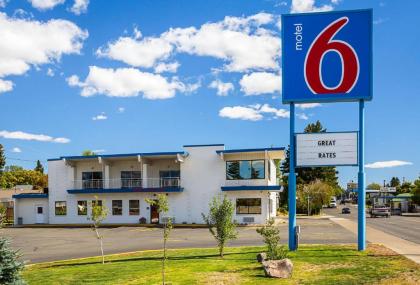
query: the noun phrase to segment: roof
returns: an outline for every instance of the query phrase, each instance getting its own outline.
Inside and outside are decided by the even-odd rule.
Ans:
[[[137,153],[115,154],[96,155],[88,156],[82,156],[84,155],[76,156],[62,156],[58,158],[47,159],[49,160],[47,161],[54,161],[66,159],[67,160],[78,160],[85,159],[106,158],[110,158],[137,157],[150,157],[155,156],[153,157],[162,156],[175,156],[179,154],[182,155],[186,155],[187,153],[183,151],[177,151],[175,152],[159,152],[141,153]]]
[[[272,147],[268,148],[260,148],[242,149],[236,149],[224,150],[220,150],[216,151],[217,154],[221,154],[221,153],[225,154],[236,153],[257,152],[262,152],[269,151],[267,152],[280,151],[284,151],[285,148],[283,147]]]

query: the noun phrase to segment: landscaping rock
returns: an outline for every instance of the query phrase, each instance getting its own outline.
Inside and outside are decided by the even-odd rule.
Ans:
[[[265,253],[261,253],[257,254],[257,260],[260,264],[261,263],[267,259],[267,254]]]
[[[273,260],[263,261],[262,264],[263,265],[266,276],[277,278],[288,278],[292,277],[293,265],[290,259],[283,259],[281,260]]]

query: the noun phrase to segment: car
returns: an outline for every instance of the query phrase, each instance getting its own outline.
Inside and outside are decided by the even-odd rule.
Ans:
[[[342,209],[342,214],[351,214],[351,212],[350,208],[346,207]]]
[[[335,202],[330,202],[329,207],[332,208],[336,208],[337,207],[337,203]]]
[[[391,215],[391,209],[388,207],[375,207],[370,210],[370,217],[373,218],[380,217],[384,217],[389,218]]]

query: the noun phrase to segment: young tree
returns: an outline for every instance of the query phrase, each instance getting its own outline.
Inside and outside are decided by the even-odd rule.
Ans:
[[[44,168],[40,161],[41,160],[37,160],[36,167],[35,166],[34,170],[39,172],[43,174],[44,172]]]
[[[2,173],[6,163],[6,158],[4,154],[4,148],[2,144],[0,144],[0,174]]]
[[[101,200],[97,200],[99,199],[96,195],[94,200],[90,203],[91,205],[91,214],[89,218],[88,216],[88,220],[90,220],[92,224],[92,229],[95,233],[96,234],[96,238],[99,240],[101,253],[102,257],[102,263],[104,264],[105,262],[103,246],[103,236],[104,235],[99,232],[99,228],[102,223],[107,217],[109,212],[107,207],[103,204]]]
[[[5,206],[1,205],[0,206],[0,229],[4,227],[4,226],[7,222],[7,208]]]
[[[420,177],[414,181],[414,185],[412,190],[411,192],[413,195],[412,199],[414,203],[420,205]]]
[[[276,260],[283,259],[287,257],[287,251],[281,246],[279,246],[280,236],[279,237],[280,232],[279,228],[274,225],[274,219],[272,218],[267,221],[265,226],[256,229],[257,233],[258,233],[264,238],[264,242],[267,247],[267,258],[270,260]]]
[[[203,219],[207,225],[211,234],[213,235],[217,242],[219,250],[219,254],[223,259],[225,244],[230,240],[236,239],[237,237],[236,225],[233,220],[234,206],[232,202],[224,194],[223,199],[219,196],[213,198],[209,205],[209,214],[206,216],[203,212],[202,215]]]
[[[374,183],[370,183],[367,187],[367,189],[374,190],[380,190],[381,186],[380,184],[376,183],[372,182]]]
[[[162,270],[162,284],[164,285],[165,283],[165,265],[167,257],[167,241],[169,237],[170,232],[172,228],[172,219],[169,217],[165,217],[165,219],[163,225],[163,247]],[[159,194],[156,200],[152,199],[145,199],[146,202],[152,206],[152,205],[156,206],[159,213],[162,214],[166,215],[169,211],[169,203],[166,195],[164,194]]]

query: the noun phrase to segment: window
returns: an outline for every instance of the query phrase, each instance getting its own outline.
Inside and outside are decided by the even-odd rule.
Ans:
[[[78,215],[87,215],[87,200],[83,200],[81,201],[77,201],[77,211]]]
[[[170,171],[160,171],[160,187],[179,187],[180,170],[172,170]]]
[[[124,188],[140,187],[142,186],[141,181],[141,171],[121,171],[121,187]]]
[[[226,179],[230,180],[253,179],[265,179],[265,160],[243,160],[241,161],[226,161]]]
[[[129,215],[139,215],[140,213],[139,200],[129,200]]]
[[[91,210],[93,211],[93,208],[97,206],[100,207],[102,207],[102,200],[92,200],[91,204],[92,208]]]
[[[55,204],[55,215],[57,216],[61,216],[66,215],[66,209],[67,209],[66,205],[66,201],[56,201]]]
[[[103,188],[103,179],[102,172],[82,172],[82,185],[83,189],[92,189]]]
[[[112,215],[122,215],[122,200],[112,200]]]
[[[240,199],[236,199],[236,214],[261,214],[261,198],[242,198]]]

